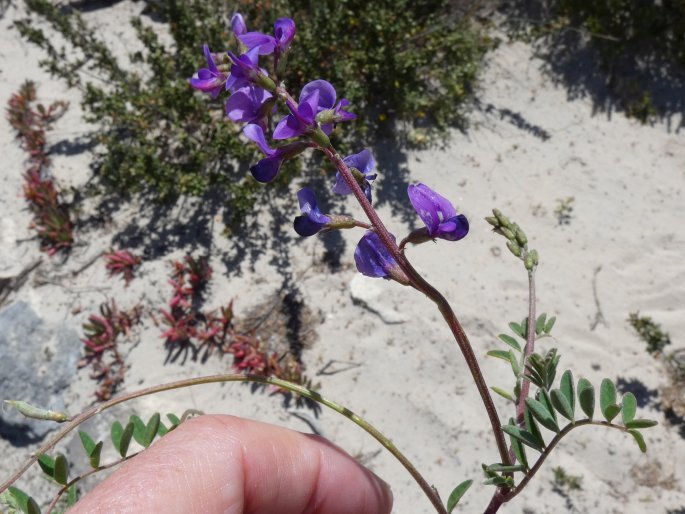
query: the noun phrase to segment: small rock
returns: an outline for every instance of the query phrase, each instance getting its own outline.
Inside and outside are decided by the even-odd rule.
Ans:
[[[395,307],[390,300],[392,296],[388,288],[394,285],[382,280],[369,278],[357,273],[350,283],[350,292],[353,302],[358,305],[379,316],[384,323],[389,324],[400,324],[410,320],[407,315],[397,311]]]

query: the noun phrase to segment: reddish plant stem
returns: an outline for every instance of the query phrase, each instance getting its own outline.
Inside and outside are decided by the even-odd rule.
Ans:
[[[525,374],[525,365],[529,357],[534,351],[536,331],[536,299],[534,271],[528,271],[529,294],[528,307],[527,335],[522,366],[523,371]],[[522,380],[521,391],[516,405],[517,422],[520,426],[524,423],[525,401],[529,394],[530,388],[530,382],[527,380]]]
[[[438,307],[453,334],[471,373],[488,415],[501,459],[504,464],[511,464],[505,439],[501,427],[501,423],[470,342],[450,305],[444,297],[416,271],[406,258],[372,206],[347,166],[331,146],[322,149],[327,158],[333,163],[342,176],[360,204],[380,239],[409,279],[410,285],[430,298]]]

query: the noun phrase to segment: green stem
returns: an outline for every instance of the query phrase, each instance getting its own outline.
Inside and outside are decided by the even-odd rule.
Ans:
[[[447,513],[436,490],[432,488],[404,454],[400,452],[386,436],[365,420],[347,408],[335,402],[325,398],[318,393],[299,385],[276,378],[251,375],[221,374],[187,379],[150,387],[137,391],[125,394],[92,407],[73,417],[61,431],[39,449],[23,464],[19,470],[0,486],[0,493],[2,493],[27,471],[29,467],[37,461],[38,456],[47,452],[71,432],[84,422],[98,414],[119,404],[138,398],[162,392],[198,385],[205,384],[228,382],[253,382],[270,385],[285,389],[322,404],[349,419],[371,435],[401,463],[419,485],[436,509],[441,514]]]

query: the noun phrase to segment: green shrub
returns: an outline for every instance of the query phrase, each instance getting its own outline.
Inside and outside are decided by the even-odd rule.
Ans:
[[[304,83],[322,76],[334,84],[340,96],[348,98],[361,119],[351,128],[347,128],[336,142],[345,152],[355,138],[368,144],[374,135],[393,133],[401,138],[415,128],[429,129],[426,137],[445,133],[445,128],[463,121],[464,103],[473,86],[487,42],[466,23],[454,19],[448,0],[392,1],[331,0],[316,2],[273,0],[267,9],[259,2],[225,4],[198,0],[148,1],[146,11],[167,22],[174,44],[168,49],[150,26],[139,17],[131,20],[143,50],[130,54],[130,63],[120,63],[94,29],[88,26],[77,11],[54,6],[49,0],[26,0],[32,17],[16,24],[23,37],[45,49],[47,56],[42,65],[52,74],[83,90],[83,105],[88,120],[101,126],[96,139],[102,145],[96,165],[103,184],[119,192],[146,192],[163,201],[181,194],[199,195],[211,188],[223,192],[231,206],[233,220],[241,218],[253,205],[260,189],[245,172],[258,153],[238,138],[240,128],[224,119],[223,105],[191,90],[186,79],[205,64],[200,46],[206,42],[214,52],[236,47],[230,32],[230,18],[234,11],[242,11],[250,29],[271,32],[275,18],[289,16],[297,21],[298,30],[285,81],[295,97]],[[66,45],[58,49],[39,27],[38,18],[48,22],[65,39]],[[291,168],[282,181],[292,178],[298,170]]]

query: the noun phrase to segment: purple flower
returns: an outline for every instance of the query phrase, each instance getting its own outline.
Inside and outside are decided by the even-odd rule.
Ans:
[[[463,215],[458,215],[454,206],[446,199],[422,183],[408,186],[408,196],[413,206],[426,226],[428,235],[432,238],[439,238],[452,241],[460,240],[467,235],[469,228],[468,219]]]
[[[235,13],[231,19],[231,25],[233,33],[237,37],[241,36],[247,33],[247,28],[244,19],[240,13]]]
[[[250,168],[251,173],[256,180],[263,183],[272,181],[277,175],[283,162],[297,155],[306,149],[310,144],[302,142],[295,142],[276,148],[271,148],[266,141],[262,127],[255,124],[249,124],[244,127],[243,132],[248,138],[257,144],[266,157]]]
[[[370,181],[375,180],[378,174],[372,173],[376,163],[370,151],[366,149],[357,154],[353,154],[343,158],[343,162],[350,168],[359,172],[359,173],[352,172],[370,203],[372,201],[371,194],[371,188]],[[352,194],[352,191],[339,171],[336,175],[336,181],[333,187],[333,193],[344,195]]]
[[[233,92],[243,87],[256,83],[259,74],[267,76],[267,72],[258,66],[258,49],[254,48],[239,56],[237,56],[231,52],[227,52],[233,63],[231,67],[230,74],[226,82],[226,88]]]
[[[372,231],[367,231],[358,244],[354,255],[356,266],[359,272],[366,276],[373,277],[392,278],[402,283],[408,283],[397,263],[381,240],[377,233]]]
[[[203,92],[211,94],[213,99],[217,98],[227,81],[227,76],[217,68],[211,53],[207,45],[203,45],[203,50],[208,64],[208,68],[201,68],[189,81],[190,85],[194,88]]]
[[[294,223],[294,228],[297,233],[303,237],[307,237],[315,234],[326,227],[331,221],[331,217],[322,214],[317,205],[316,198],[312,190],[308,188],[303,188],[297,193],[300,209],[303,214],[295,218]]]
[[[238,37],[243,44],[249,49],[257,48],[260,55],[268,55],[274,53],[278,55],[286,52],[296,32],[296,27],[294,21],[288,18],[279,18],[274,25],[274,36],[267,35],[260,32],[251,32],[239,34]]]
[[[263,129],[266,124],[265,119],[269,110],[273,103],[267,104],[268,101],[273,98],[273,95],[261,88],[253,86],[246,86],[235,91],[229,98],[226,104],[226,111],[228,118],[235,122],[258,123]]]

